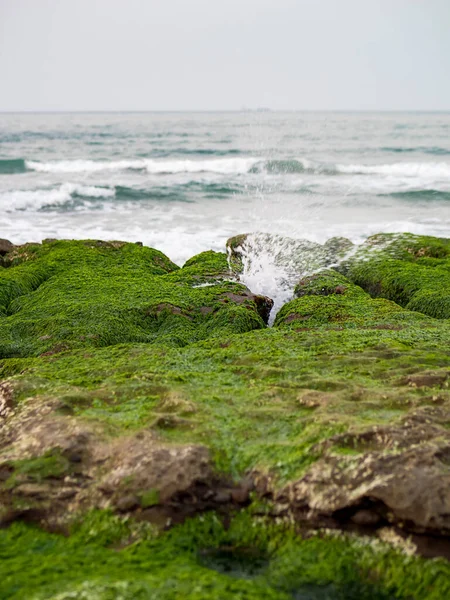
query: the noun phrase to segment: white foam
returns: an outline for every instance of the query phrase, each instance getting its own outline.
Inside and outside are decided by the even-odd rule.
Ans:
[[[248,235],[239,250],[241,257],[243,269],[240,279],[252,292],[270,297],[274,302],[268,324],[273,324],[277,313],[284,304],[293,298],[294,288],[301,278],[323,267],[322,249],[312,242],[305,240],[297,240],[286,237],[275,235],[257,233]]]
[[[94,198],[105,198],[114,197],[115,193],[114,189],[70,183],[64,183],[58,187],[50,189],[24,190],[11,190],[0,194],[0,209],[5,211],[10,210],[24,210],[26,209],[37,210],[45,206],[60,205],[70,201],[75,195]]]
[[[247,173],[259,159],[251,157],[245,158],[236,158],[201,160],[172,160],[168,161],[147,159],[112,161],[72,160],[45,162],[26,161],[26,167],[30,170],[52,173],[74,173],[108,171],[143,170],[153,174],[190,173],[196,173],[209,172],[225,174],[232,174]]]
[[[445,162],[437,163],[430,163],[396,163],[376,165],[370,165],[354,164],[346,165],[340,164],[336,165],[336,171],[341,173],[354,174],[372,174],[391,175],[405,177],[418,177],[450,179],[450,164]]]

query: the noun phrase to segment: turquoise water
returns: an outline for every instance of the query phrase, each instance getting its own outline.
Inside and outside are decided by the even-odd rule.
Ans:
[[[450,113],[317,113],[240,112],[229,113],[13,114],[0,114],[0,235],[16,243],[52,237],[138,240],[162,250],[178,263],[207,248],[222,250],[227,236],[249,231],[261,231],[320,241],[335,235],[344,235],[357,242],[378,231],[409,231],[450,237]]]

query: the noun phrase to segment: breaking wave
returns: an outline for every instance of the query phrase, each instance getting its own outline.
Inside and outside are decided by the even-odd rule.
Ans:
[[[387,175],[403,177],[415,177],[420,176],[450,179],[450,164],[445,162],[437,163],[426,162],[422,163],[410,163],[402,162],[396,163],[375,165],[353,164],[338,164],[314,162],[307,159],[294,159],[290,160],[270,160],[260,161],[251,167],[251,172],[284,173],[307,173],[329,175],[351,174],[368,175]]]
[[[62,205],[77,198],[89,198],[93,199],[106,198],[111,198],[116,194],[114,189],[92,186],[87,186],[70,183],[65,183],[57,188],[49,189],[27,190],[16,190],[8,192],[4,192],[0,194],[0,206],[3,200],[6,207],[10,210],[39,210],[46,207]]]
[[[255,157],[236,157],[234,158],[184,159],[163,160],[159,159],[141,158],[117,161],[87,160],[82,159],[45,162],[19,159],[0,160],[0,174],[23,173],[28,170],[46,173],[89,173],[102,172],[139,171],[157,175],[185,173],[213,173],[227,175],[252,173],[281,174],[299,174],[299,173],[335,176],[343,174],[392,176],[397,177],[420,177],[450,180],[450,162],[401,162],[382,164],[339,164],[315,162],[307,159],[263,159]]]
[[[148,188],[131,187],[119,185],[108,187],[67,183],[51,188],[42,188],[35,190],[16,190],[0,193],[0,205],[4,204],[7,210],[40,210],[45,209],[70,210],[74,208],[80,210],[85,203],[91,208],[94,202],[114,199],[118,202],[162,201],[167,202],[193,202],[192,193],[198,193],[207,198],[219,198],[242,193],[242,188],[236,185],[221,183],[192,181],[185,184],[165,186],[152,186]]]
[[[225,174],[242,173],[247,173],[259,159],[250,157],[245,158],[228,158],[201,160],[173,160],[167,161],[150,159],[146,158],[129,160],[113,161],[71,160],[46,162],[26,161],[26,167],[31,170],[52,173],[69,173],[136,170],[143,171],[153,174],[195,173],[208,172]]]
[[[351,165],[336,165],[336,170],[338,173],[351,174],[372,174],[389,175],[405,177],[415,177],[420,176],[450,179],[450,163],[405,163],[398,163],[375,165],[349,164]]]

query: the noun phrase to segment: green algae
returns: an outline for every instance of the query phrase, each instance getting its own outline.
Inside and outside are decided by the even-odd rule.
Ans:
[[[339,268],[349,279],[369,292],[372,296],[386,298],[394,301],[409,310],[417,311],[436,318],[445,319],[450,318],[450,244],[449,240],[424,236],[385,234],[381,234],[371,237],[352,257],[342,263]]]
[[[35,482],[39,483],[48,478],[60,478],[71,473],[71,466],[69,460],[65,457],[56,449],[46,453],[39,457],[14,461],[9,464],[13,472],[10,477],[5,481],[4,486],[7,488],[13,488],[22,483],[27,482]]]
[[[229,332],[239,333],[265,327],[253,299],[241,297],[246,288],[240,284],[223,279],[229,274],[225,254],[208,252],[188,261],[185,269],[180,269],[160,252],[133,244],[59,241],[35,247],[27,261],[0,271],[0,308],[6,316],[0,317],[0,357],[29,357],[49,352],[53,353],[76,347],[105,346],[126,342],[156,343],[180,346],[212,336]]]
[[[140,503],[143,508],[147,508],[158,504],[160,500],[160,495],[157,489],[152,489],[145,491],[141,494],[139,499]]]
[[[359,435],[372,427],[401,425],[414,411],[449,410],[450,322],[435,318],[437,309],[404,310],[427,289],[432,307],[442,270],[447,270],[447,243],[413,238],[394,246],[394,255],[352,263],[343,268],[346,276],[331,269],[303,279],[296,288],[297,298],[283,306],[272,329],[266,328],[253,298],[230,275],[225,254],[206,251],[179,268],[160,253],[131,244],[88,242],[54,242],[26,247],[0,271],[2,315],[0,319],[0,375],[13,389],[14,409],[19,412],[29,402],[57,400],[56,414],[100,427],[111,439],[148,429],[164,444],[205,444],[211,451],[217,471],[238,480],[253,472],[267,474],[275,488],[300,477],[326,453],[352,459],[372,449]],[[227,527],[217,515],[205,514],[163,533],[134,519],[122,519],[104,511],[82,516],[67,539],[18,522],[0,532],[0,598],[264,598],[444,598],[450,594],[448,563],[438,560],[426,561],[397,552],[382,544],[352,537],[319,535],[303,539],[287,525],[258,517],[266,505],[254,497],[251,509],[230,517]],[[72,467],[57,449],[44,455],[14,461],[0,491],[5,493],[25,482],[40,483],[70,474]],[[377,276],[385,283],[399,265],[420,287],[381,288]],[[139,510],[151,509],[161,503],[157,488],[140,490]],[[446,437],[449,424],[433,413],[424,412],[435,427],[437,441]],[[393,239],[377,238],[381,248]],[[395,447],[385,446],[383,453],[397,452]],[[32,498],[25,508],[35,509]],[[369,276],[358,279],[365,268]]]
[[[380,298],[374,299],[360,287],[334,270],[326,270],[305,278],[300,281],[295,290],[296,299],[285,304],[276,316],[275,326],[290,326],[311,328],[326,325],[337,325],[343,327],[375,327],[393,329],[408,326],[418,326],[427,321],[426,317],[404,309],[394,302]]]
[[[107,425],[117,436],[127,430],[153,426],[158,419],[166,414],[183,416],[183,421],[170,428],[157,427],[158,435],[170,441],[207,443],[212,450],[220,467],[238,477],[250,468],[271,469],[284,479],[301,474],[321,453],[313,449],[320,440],[340,432],[386,421],[396,422],[411,408],[433,404],[432,396],[441,393],[440,384],[434,389],[413,387],[400,383],[408,374],[446,368],[450,361],[449,326],[431,327],[430,320],[418,315],[417,326],[398,329],[347,328],[339,331],[321,327],[314,329],[313,341],[308,331],[277,328],[198,343],[179,349],[144,345],[118,345],[110,348],[83,350],[42,358],[17,379],[17,403],[31,395],[60,397],[65,405],[70,404],[71,414]],[[313,394],[309,403],[304,397]]]
[[[440,600],[448,595],[450,588],[450,567],[446,561],[439,559],[428,561],[394,550],[379,541],[349,536],[329,536],[322,534],[303,539],[289,526],[266,521],[246,511],[234,517],[226,528],[215,514],[204,515],[161,534],[102,512],[91,513],[73,529],[70,538],[44,532],[31,526],[18,523],[0,532],[0,551],[1,561],[0,596],[6,600],[31,599],[106,598],[121,599],[162,599],[267,598],[282,599],[286,598],[386,600],[391,598],[425,600]]]

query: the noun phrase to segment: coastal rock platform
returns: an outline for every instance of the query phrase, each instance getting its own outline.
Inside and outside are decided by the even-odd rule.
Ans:
[[[0,243],[0,598],[70,599],[268,598],[443,599],[450,594],[450,240],[406,234],[378,234],[358,247],[340,237],[321,245],[288,242],[290,268],[297,263],[298,275],[291,299],[278,311],[272,328],[267,325],[273,300],[249,289],[240,280],[247,235],[230,239],[227,253],[206,251],[188,260],[181,268],[157,250],[126,242],[49,240],[17,246],[2,239]],[[305,251],[314,251],[314,265],[305,258]],[[270,245],[270,235],[258,239]]]

